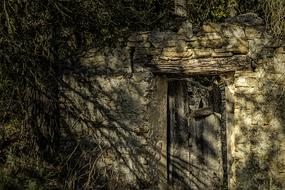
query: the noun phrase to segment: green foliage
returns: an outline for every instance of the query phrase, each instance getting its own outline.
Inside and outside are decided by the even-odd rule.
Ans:
[[[63,189],[64,185],[59,182],[67,183],[68,175],[77,176],[78,171],[85,167],[84,163],[73,172],[65,169],[65,160],[69,155],[69,151],[58,151],[60,144],[57,137],[61,136],[58,107],[60,103],[60,97],[59,85],[63,83],[61,75],[64,69],[79,63],[78,58],[86,49],[106,45],[112,45],[117,38],[121,38],[131,30],[138,29],[147,29],[153,27],[163,17],[167,14],[166,7],[167,3],[160,1],[138,1],[112,0],[103,2],[98,0],[72,1],[37,0],[33,1],[17,0],[5,0],[0,3],[2,8],[0,12],[0,61],[0,124],[5,127],[0,129],[0,145],[9,144],[1,149],[1,170],[3,178],[1,184],[3,189],[39,189],[43,187],[47,189]],[[84,184],[84,180],[76,182]],[[61,173],[61,169],[66,172]]]
[[[225,0],[188,0],[187,3],[188,12],[189,18],[193,23],[200,24],[206,21],[211,21],[216,22],[223,21],[227,16],[228,18],[229,14],[227,8],[227,1]]]
[[[11,176],[9,176],[4,173],[0,170],[0,190],[4,190],[9,189],[20,190],[21,188],[19,187],[21,187],[18,183],[17,179],[16,179]]]
[[[265,0],[264,7],[264,12],[265,12],[264,16],[268,30],[269,30],[278,37],[285,37],[285,20],[284,16],[285,10],[285,1],[283,0]]]
[[[38,189],[45,188],[50,189],[54,188],[53,182],[58,183],[59,189],[65,187],[59,182],[73,177],[77,177],[87,161],[73,167],[71,172],[66,166],[74,163],[79,157],[75,157],[66,164],[65,162],[72,150],[64,152],[52,150],[59,146],[57,136],[62,137],[59,120],[59,107],[62,103],[59,98],[61,94],[59,86],[62,85],[62,74],[64,70],[79,63],[79,58],[89,48],[115,45],[117,39],[127,37],[132,30],[149,30],[161,26],[173,18],[172,10],[173,2],[165,0],[140,0],[136,1],[126,0],[85,0],[79,1],[65,0],[61,1],[49,0],[1,0],[0,5],[1,9],[0,14],[0,127],[0,142],[12,142],[7,147],[0,149],[0,156],[2,164],[0,170],[0,189]],[[198,25],[205,21],[221,22],[228,17],[247,12],[255,12],[264,18],[276,34],[284,34],[284,0],[187,0],[187,7],[189,18],[194,24]],[[46,155],[52,156],[52,160],[47,160]],[[78,179],[77,183],[85,184]]]
[[[262,17],[264,16],[264,13],[262,9],[263,7],[264,0],[236,0],[234,8],[236,12],[237,15],[246,13],[251,12],[253,12],[257,14]]]

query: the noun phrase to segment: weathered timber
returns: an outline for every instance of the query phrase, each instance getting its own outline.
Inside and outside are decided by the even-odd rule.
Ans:
[[[184,60],[182,59],[178,61],[174,61],[170,62],[162,60],[153,60],[153,62],[145,65],[149,67],[150,67],[153,72],[158,73],[167,73],[172,74],[170,73],[179,74],[220,74],[230,72],[245,70],[251,70],[251,60],[247,57],[249,56],[242,55],[238,55],[234,57],[222,58],[216,58],[196,59]]]
[[[214,113],[213,108],[211,107],[204,107],[206,108],[202,108],[195,110],[193,110],[192,114],[191,112],[192,117],[196,118],[205,117],[210,115]]]
[[[173,80],[169,82],[168,99],[169,132],[168,143],[168,166],[169,181],[173,189],[191,189],[195,190],[202,189],[222,189],[223,174],[222,163],[221,120],[221,113],[214,111],[224,109],[216,107],[221,107],[220,91],[213,91],[206,86],[202,89],[203,84],[197,85],[197,81],[185,80]]]

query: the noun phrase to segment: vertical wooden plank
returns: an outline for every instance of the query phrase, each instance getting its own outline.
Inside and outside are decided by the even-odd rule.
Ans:
[[[159,127],[161,132],[161,153],[160,166],[161,176],[163,183],[163,184],[167,184],[167,98],[168,86],[168,82],[166,77],[160,77],[159,80],[158,87],[157,91],[159,92],[159,96],[157,98],[158,104],[160,108],[159,109],[159,115],[160,113],[159,121],[159,125],[155,127]]]
[[[169,173],[169,179],[173,184],[175,186],[183,187],[187,187],[189,176],[188,163],[189,165],[189,157],[188,134],[188,123],[186,115],[187,115],[187,109],[188,105],[187,100],[187,87],[185,81],[170,81],[169,84],[169,145],[170,143],[169,152],[170,156]]]
[[[178,182],[181,186],[186,188],[188,186],[189,182],[188,183],[189,177],[189,170],[187,169],[189,164],[189,155],[188,136],[189,138],[188,131],[187,109],[188,106],[187,101],[187,85],[186,81],[177,81],[176,85],[177,85],[178,90],[177,88],[176,109],[177,109],[175,130],[175,139],[174,141],[175,145],[174,149],[176,150],[175,154],[176,160],[175,172],[178,176],[179,178]]]
[[[227,138],[227,134],[226,123],[227,117],[226,112],[226,108],[225,89],[225,84],[221,83],[219,86],[219,87],[221,94],[221,106],[219,107],[223,108],[221,110],[221,141],[222,145],[221,149],[222,153],[222,162],[223,172],[222,185],[223,189],[228,189],[228,162],[227,158],[228,160]]]
[[[217,85],[212,84],[212,87],[204,86],[197,81],[193,81],[189,80],[185,81],[173,81],[169,82],[168,102],[169,132],[168,144],[169,160],[168,175],[169,179],[173,184],[173,188],[180,189],[218,189],[222,188],[224,170],[223,163],[223,153],[225,144],[222,143],[224,130],[222,127],[222,120],[225,120],[223,113],[224,108],[221,90]],[[213,112],[209,112],[205,115],[198,117],[192,113],[203,113],[200,111],[207,110],[212,107]]]
[[[164,189],[167,185],[167,130],[167,104],[168,104],[167,100],[168,82],[166,77],[164,76],[157,76],[155,79],[155,84],[153,102],[154,104],[150,107],[149,116],[152,127],[154,131],[154,135],[156,136],[156,142],[155,147],[152,147],[157,151],[159,155],[157,156],[159,159],[157,175],[159,176],[159,185],[160,189]]]
[[[233,88],[233,87],[228,85],[228,86],[225,87],[226,108],[226,122],[227,140],[227,164],[228,180],[227,178],[228,185],[228,189],[232,189],[231,184],[232,170],[232,146],[231,142],[232,134],[232,128],[234,125],[234,92],[229,89]]]
[[[221,189],[223,170],[222,164],[222,160],[221,129],[221,113],[220,115],[221,97],[220,90],[213,84],[210,92],[205,85],[204,87],[196,82],[191,85],[193,93],[192,98],[191,104],[192,112],[203,110],[203,109],[208,107],[212,107],[213,113],[208,115],[204,115],[200,117],[194,118],[189,119],[190,123],[191,147],[191,154],[190,171],[191,189]]]
[[[217,189],[221,188],[222,184],[223,173],[222,162],[222,150],[221,152],[222,145],[220,137],[221,135],[221,119],[219,115],[214,113],[205,118],[204,130],[203,137],[205,145],[204,152],[205,160],[205,164],[209,169],[209,175],[212,176],[208,179],[209,181],[209,187],[216,187],[213,189]]]
[[[169,83],[168,90],[168,123],[169,121],[168,130],[168,168],[168,180],[171,184],[173,181],[173,165],[171,155],[173,155],[173,142],[172,144],[173,138],[173,134],[175,122],[174,118],[175,112],[174,113],[175,103],[174,105],[175,100],[175,96],[174,91],[175,93],[175,87],[174,83],[170,81]]]

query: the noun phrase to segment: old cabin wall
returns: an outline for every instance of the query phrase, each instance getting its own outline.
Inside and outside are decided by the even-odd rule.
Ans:
[[[89,147],[90,153],[89,158],[94,153],[92,163],[94,163],[96,172],[102,172],[101,177],[105,175],[110,184],[109,189],[121,189],[125,188],[136,189],[140,189],[145,186],[149,187],[157,183],[159,175],[157,167],[157,163],[160,158],[153,126],[151,124],[151,120],[159,126],[159,121],[152,119],[150,112],[157,115],[158,114],[150,107],[158,104],[153,101],[153,92],[157,88],[154,75],[150,72],[146,70],[137,71],[136,68],[132,68],[131,63],[129,49],[125,47],[113,49],[109,48],[98,50],[90,50],[81,61],[80,66],[77,68],[65,73],[64,79],[68,85],[65,88],[65,101],[68,102],[63,110],[63,116],[73,132],[78,135],[78,144],[83,143],[92,145],[94,147]]]
[[[284,149],[285,145],[284,139],[285,131],[285,90],[285,53],[284,48],[272,48],[265,45],[263,47],[263,53],[257,60],[258,65],[255,72],[236,72],[235,77],[235,82],[233,88],[235,94],[234,105],[235,122],[230,139],[232,148],[232,177],[231,182],[234,189],[285,189],[285,159],[285,153]]]
[[[260,19],[251,15],[248,20],[243,16],[234,18],[222,24],[206,23],[200,28],[193,30],[191,23],[187,21],[183,22],[177,27],[171,30],[158,30],[134,33],[127,41],[120,44],[115,48],[110,48],[91,50],[81,59],[79,67],[65,73],[65,80],[67,85],[63,99],[73,103],[63,109],[64,119],[82,139],[99,147],[102,153],[96,160],[96,166],[104,171],[112,171],[113,181],[124,181],[119,185],[131,188],[148,188],[158,186],[163,190],[166,183],[167,173],[167,78],[174,75],[190,76],[215,74],[220,75],[226,85],[227,115],[227,126],[228,180],[230,189],[285,189],[285,146],[284,142],[285,130],[285,75],[285,56],[284,41],[275,40],[265,32]]]

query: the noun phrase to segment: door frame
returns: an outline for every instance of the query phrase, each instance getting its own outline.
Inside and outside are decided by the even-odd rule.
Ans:
[[[160,148],[161,152],[160,153],[161,157],[159,165],[160,176],[161,174],[160,180],[159,187],[164,188],[169,186],[169,179],[168,170],[169,165],[168,150],[169,152],[168,146],[169,132],[168,103],[168,85],[169,81],[176,80],[187,80],[187,78],[192,78],[197,77],[202,75],[181,76],[165,75],[160,75],[155,78],[159,81],[157,86],[160,86],[160,90],[162,90],[164,94],[163,97],[159,96],[158,99],[163,99],[162,103],[165,110],[160,113],[160,120],[167,120],[160,125],[161,136],[160,141]],[[234,93],[231,87],[234,86],[234,79],[235,71],[230,73],[220,74],[215,76],[220,76],[224,81],[224,91],[223,98],[225,99],[224,112],[224,118],[225,136],[226,144],[224,145],[225,149],[226,159],[223,158],[223,165],[224,163],[223,169],[227,169],[224,172],[225,177],[223,183],[226,189],[230,189],[231,185],[230,184],[230,180],[232,177],[232,158],[231,153],[232,149],[231,140],[232,130],[234,123]],[[203,76],[209,76],[208,74]]]

